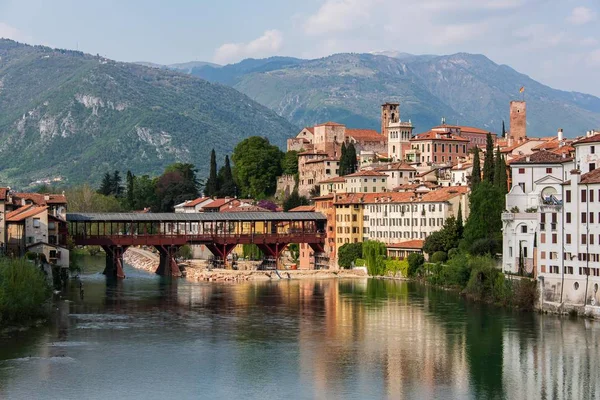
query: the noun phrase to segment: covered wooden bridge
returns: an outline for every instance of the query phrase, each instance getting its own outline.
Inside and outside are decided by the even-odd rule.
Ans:
[[[291,243],[306,243],[316,252],[322,252],[326,236],[326,218],[322,213],[307,212],[224,212],[221,213],[67,213],[70,235],[76,245],[97,245],[102,247],[106,253],[106,265],[105,274],[124,278],[122,255],[129,246],[153,246],[160,252],[160,263],[157,273],[163,275],[181,275],[175,259],[175,255],[179,247],[188,244],[201,244],[206,246],[216,258],[221,259],[226,266],[228,254],[239,244],[256,244],[265,255],[278,259],[285,247]]]

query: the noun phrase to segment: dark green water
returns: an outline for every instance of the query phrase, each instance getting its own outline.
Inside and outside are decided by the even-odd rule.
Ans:
[[[193,284],[180,280],[170,281],[127,268],[128,279],[107,284],[98,264],[88,261],[83,279],[85,294],[81,300],[77,282],[59,303],[50,327],[0,337],[0,398],[21,399],[163,399],[167,398],[352,399],[386,398],[425,399],[481,399],[596,398],[600,393],[599,345],[600,323],[531,314],[516,314],[485,306],[466,303],[455,294],[410,283],[373,280],[284,281],[220,285],[204,283]]]

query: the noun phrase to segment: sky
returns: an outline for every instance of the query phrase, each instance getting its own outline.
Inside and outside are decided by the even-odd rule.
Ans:
[[[484,54],[496,63],[505,64],[543,83],[558,89],[578,91],[600,96],[600,0],[306,0],[300,1],[278,0],[101,0],[0,0],[0,36],[27,43],[79,50],[121,61],[146,61],[164,64],[192,61],[209,61],[221,64],[233,63],[249,57],[259,58],[280,55],[308,58],[317,58],[340,52],[359,52],[396,51],[417,54],[449,54],[464,52]]]

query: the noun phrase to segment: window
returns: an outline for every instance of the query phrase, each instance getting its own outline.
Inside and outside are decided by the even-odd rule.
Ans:
[[[540,243],[545,243],[546,241],[546,235],[545,233],[541,233],[540,238]]]
[[[595,213],[591,212],[589,214],[589,221],[592,225],[594,222],[594,214]]]
[[[524,258],[528,258],[528,247],[526,246],[522,248],[523,259]]]
[[[591,233],[589,236],[589,244],[592,245],[594,244],[594,237]]]
[[[595,146],[591,146],[590,148],[590,152],[591,154],[595,154]]]
[[[594,202],[594,192],[593,190],[589,190],[589,200],[590,202]]]
[[[566,234],[566,242],[567,244],[571,244],[571,234]]]
[[[518,171],[519,174],[525,174],[525,168],[519,168]]]
[[[557,235],[558,234],[554,233],[552,235],[552,243],[555,244],[557,243]]]
[[[571,190],[566,190],[566,202],[569,203],[571,202]]]
[[[546,172],[547,174],[551,174],[552,172],[552,168],[546,168]]]
[[[587,213],[583,212],[581,214],[581,223],[587,223]]]
[[[587,190],[583,189],[581,191],[581,202],[585,203],[586,201],[587,203]]]
[[[541,251],[540,258],[541,259],[545,259],[546,253],[545,251]]]
[[[527,233],[527,227],[526,225],[522,225],[521,228],[521,233]]]
[[[588,166],[589,171],[591,171],[595,170],[595,163],[589,163]]]
[[[582,245],[586,245],[587,243],[587,235],[585,234],[581,234],[581,243]]]
[[[33,221],[33,227],[35,228],[39,228],[40,226],[40,219],[38,218],[34,218]]]
[[[571,212],[567,212],[566,215],[566,223],[571,223]]]

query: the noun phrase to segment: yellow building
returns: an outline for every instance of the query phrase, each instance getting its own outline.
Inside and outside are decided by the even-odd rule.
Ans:
[[[364,203],[364,196],[367,194],[359,193],[349,193],[347,194],[336,194],[334,203],[336,216],[335,215],[336,227],[336,254],[342,245],[348,243],[355,243],[362,242],[364,237],[363,217]]]

